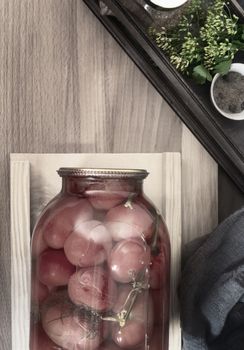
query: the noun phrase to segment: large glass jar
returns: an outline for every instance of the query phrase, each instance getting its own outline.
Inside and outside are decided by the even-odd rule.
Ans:
[[[62,190],[44,209],[35,227],[32,240],[32,281],[30,350],[64,349],[69,350],[113,350],[117,349],[168,350],[170,267],[170,244],[166,226],[160,215],[143,193],[143,181],[149,174],[144,170],[63,168],[57,172],[62,178]]]

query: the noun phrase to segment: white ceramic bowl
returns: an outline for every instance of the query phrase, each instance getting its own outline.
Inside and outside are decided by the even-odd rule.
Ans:
[[[244,120],[244,110],[240,113],[229,113],[225,112],[219,108],[215,101],[213,92],[216,81],[220,75],[221,74],[216,74],[213,79],[211,86],[211,98],[212,102],[217,110],[221,114],[225,117],[229,119],[236,120]],[[231,65],[230,71],[237,72],[243,75],[244,75],[244,64],[240,63],[235,63]]]
[[[168,9],[176,8],[181,6],[187,2],[189,0],[150,0],[151,2],[152,3],[163,8]]]

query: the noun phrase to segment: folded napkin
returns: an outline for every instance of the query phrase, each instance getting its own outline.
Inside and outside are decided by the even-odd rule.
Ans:
[[[227,219],[209,235],[194,241],[187,245],[183,255],[183,271],[180,289],[180,295],[183,336],[183,350],[244,350],[244,207]]]

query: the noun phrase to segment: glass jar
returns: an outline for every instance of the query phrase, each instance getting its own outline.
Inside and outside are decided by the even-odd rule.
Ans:
[[[117,349],[168,350],[170,270],[170,243],[166,226],[160,215],[152,204],[143,194],[143,181],[149,174],[144,170],[63,168],[57,172],[62,178],[62,190],[44,209],[35,226],[32,241],[32,278],[30,350],[64,349],[69,350],[113,350]]]

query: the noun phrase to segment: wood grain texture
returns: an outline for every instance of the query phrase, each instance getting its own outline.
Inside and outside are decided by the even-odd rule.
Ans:
[[[4,288],[0,288],[0,334],[1,350],[11,350],[11,328],[10,269],[9,152],[154,152],[181,151],[182,124],[165,102],[87,8],[81,0],[0,0],[0,138],[1,142],[0,163],[1,194],[0,209],[0,271],[1,281]],[[183,142],[183,152],[192,154],[191,160],[197,162],[202,149],[197,142],[190,144]],[[205,196],[206,188],[199,183],[198,188],[201,208],[208,204],[203,201],[213,201],[213,193],[208,192],[210,199]],[[192,195],[191,184],[186,176],[192,176],[190,171],[183,171],[183,182],[184,196]],[[210,170],[206,177],[205,182],[216,173],[216,168],[211,158],[206,155],[205,162]],[[206,222],[214,223],[218,211],[214,207],[210,218],[204,216]],[[182,231],[190,238],[189,227],[185,219]],[[191,225],[191,232],[200,232],[197,219],[195,219],[196,228]],[[195,209],[193,214],[199,217],[202,226],[201,212]],[[201,163],[198,172],[202,172]]]
[[[36,218],[46,203],[59,192],[61,183],[55,170],[61,166],[92,167],[105,167],[146,168],[151,175],[145,181],[145,194],[153,201],[160,213],[164,215],[169,231],[171,243],[171,311],[169,349],[181,350],[181,333],[177,291],[180,273],[181,249],[181,221],[181,157],[179,153],[145,154],[139,154],[63,154],[49,155],[11,154],[11,247],[12,267],[11,271],[12,317],[12,350],[28,350],[29,329],[30,271],[30,217]],[[30,209],[30,196],[32,198]],[[29,173],[31,165],[31,177]]]
[[[182,187],[182,203],[183,213],[182,217],[183,221],[183,245],[195,238],[211,232],[218,222],[218,176],[217,165],[205,150],[201,146],[186,127],[184,125],[182,135],[182,176],[183,180]]]
[[[168,228],[170,236],[172,257],[171,255],[171,308],[169,345],[169,349],[180,350],[182,346],[182,342],[180,320],[180,316],[178,296],[178,287],[180,279],[181,265],[182,232],[182,191],[181,182],[182,184],[181,158],[180,154],[176,154],[164,153],[164,191],[163,195],[165,196],[164,204],[165,212],[165,218]]]
[[[11,299],[12,315],[11,319],[12,323],[12,349],[17,350],[28,350],[29,346],[29,333],[30,311],[30,227],[30,165],[28,161],[17,161],[15,162],[11,162]]]
[[[233,179],[244,193],[244,146],[243,139],[244,123],[234,123],[230,125],[226,118],[222,118],[212,106],[209,96],[209,89],[207,85],[201,89],[183,78],[169,63],[167,58],[155,45],[148,36],[147,30],[143,30],[136,17],[131,15],[130,11],[123,6],[117,0],[102,0],[112,11],[116,18],[116,20],[110,16],[102,16],[99,12],[100,8],[97,0],[83,0],[121,45],[127,53],[139,67],[160,93],[197,137],[206,148]],[[240,12],[230,4],[230,9],[238,14]],[[244,56],[240,53],[238,60],[243,61]]]
[[[150,174],[144,182],[144,190],[146,195],[149,196],[157,208],[162,212],[162,209],[165,208],[165,199],[162,195],[165,191],[165,184],[162,178],[168,178],[166,160],[167,153],[162,154],[160,153],[121,153],[117,154],[113,153],[82,153],[68,154],[70,153],[61,154],[57,153],[53,154],[23,154],[11,154],[11,161],[29,161],[31,170],[30,193],[31,191],[31,228],[32,230],[39,214],[46,204],[56,195],[60,192],[62,184],[62,179],[58,176],[56,171],[61,167],[112,168],[137,168],[142,169],[146,168]],[[174,169],[169,161],[170,168],[169,173],[175,175]],[[170,153],[170,160],[175,155]],[[181,176],[180,173],[176,176]]]

